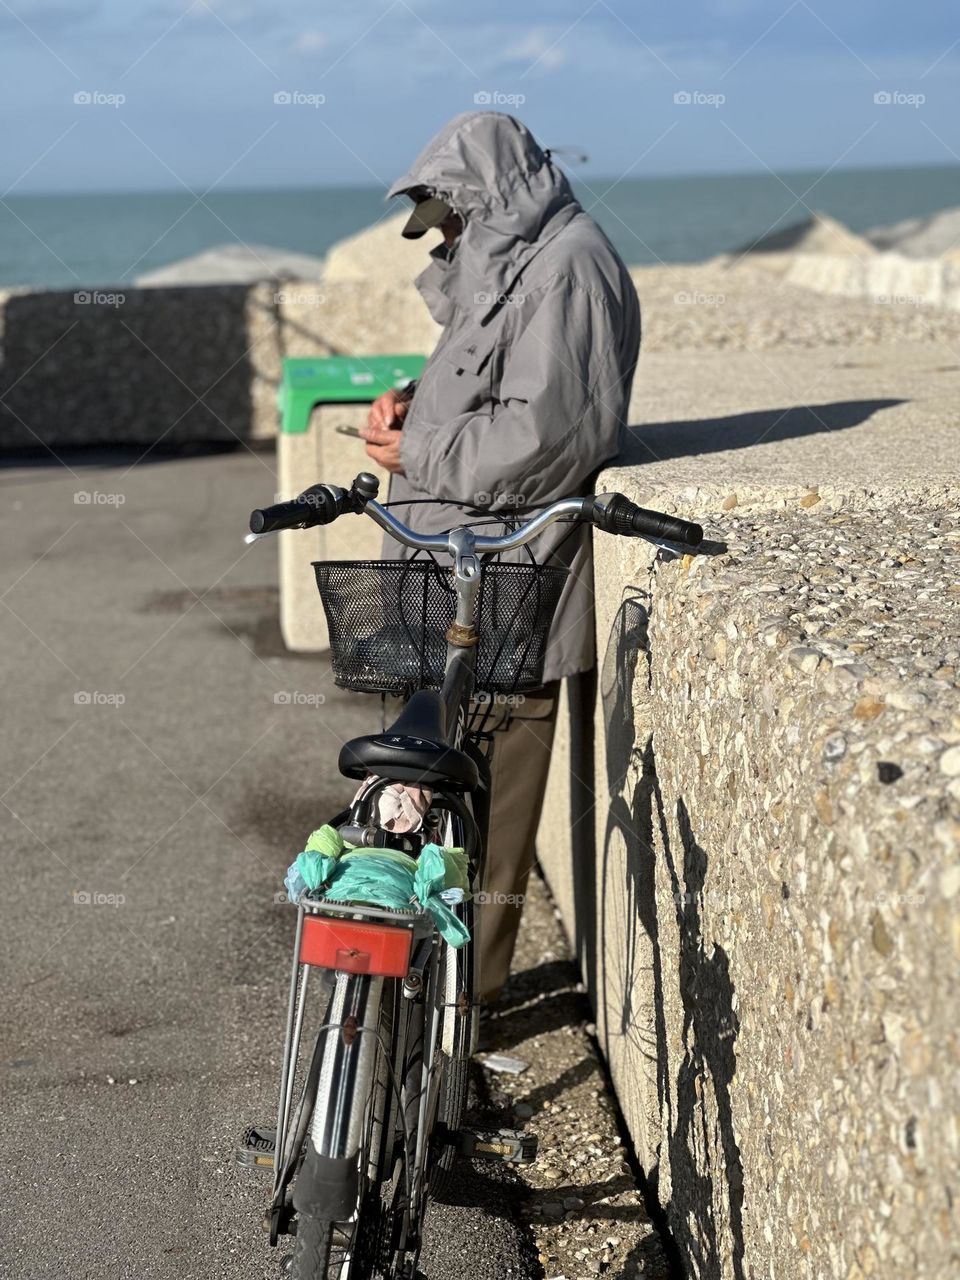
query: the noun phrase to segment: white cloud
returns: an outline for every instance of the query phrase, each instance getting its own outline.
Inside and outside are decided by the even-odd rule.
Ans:
[[[563,41],[557,38],[561,33],[550,35],[540,29],[529,31],[519,42],[505,48],[501,56],[500,62],[524,62],[548,69],[557,69],[568,61],[568,54],[562,46]]]
[[[315,52],[327,47],[329,43],[328,37],[324,33],[314,30],[308,30],[300,33],[296,38],[294,45],[295,50],[299,52]]]

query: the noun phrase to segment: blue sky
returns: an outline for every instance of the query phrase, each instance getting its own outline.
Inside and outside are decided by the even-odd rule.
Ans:
[[[613,0],[499,0],[470,6],[447,0],[358,0],[336,5],[286,0],[0,0],[0,192],[81,191],[389,183],[447,117],[473,107],[477,93],[522,117],[545,144],[579,146],[591,156],[583,174],[639,177],[651,174],[960,162],[960,9],[954,0],[905,5],[899,0],[694,0],[681,6]]]

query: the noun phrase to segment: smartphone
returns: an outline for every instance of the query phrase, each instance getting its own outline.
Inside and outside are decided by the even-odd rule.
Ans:
[[[358,439],[362,439],[360,432],[357,428],[347,425],[338,425],[335,429],[336,433]]]

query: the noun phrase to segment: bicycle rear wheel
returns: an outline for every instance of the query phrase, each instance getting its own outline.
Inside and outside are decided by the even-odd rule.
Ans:
[[[286,1273],[296,1280],[367,1280],[377,1274],[384,1208],[380,1194],[380,1181],[392,1154],[392,1116],[389,1054],[393,1041],[396,985],[381,978],[339,974],[321,1029],[321,1056],[318,1091],[300,1165],[293,1187],[293,1204],[297,1212],[296,1245]]]

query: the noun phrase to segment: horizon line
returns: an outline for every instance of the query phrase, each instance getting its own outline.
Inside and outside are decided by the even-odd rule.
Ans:
[[[818,166],[775,169],[764,167],[742,170],[708,170],[652,173],[639,176],[617,178],[612,175],[599,173],[589,175],[592,182],[612,182],[616,185],[639,182],[673,180],[695,180],[705,178],[742,178],[805,175],[821,172]],[[123,196],[139,196],[183,194],[186,198],[196,193],[182,184],[166,187],[106,188],[9,191],[3,199]],[[382,189],[374,184],[360,184],[347,181],[337,181],[321,184],[283,184],[203,188],[205,197],[215,194],[248,194],[252,193],[326,191],[346,190],[376,192]],[[834,169],[825,168],[822,172],[835,174],[938,169],[960,169],[960,162],[895,162],[887,164],[852,165]],[[568,177],[575,184],[579,175],[576,171],[565,167]]]

